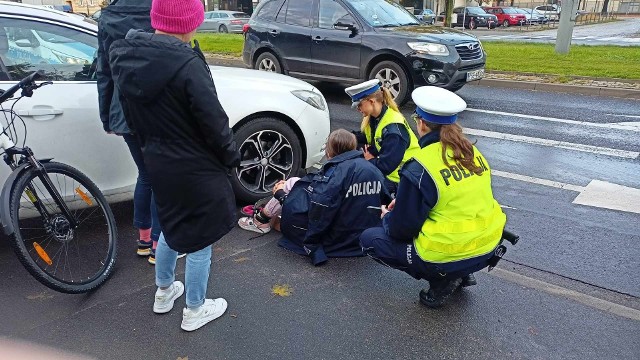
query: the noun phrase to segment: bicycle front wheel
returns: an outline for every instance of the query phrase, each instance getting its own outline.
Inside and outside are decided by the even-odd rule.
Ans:
[[[10,199],[11,217],[15,231],[11,239],[12,246],[22,264],[38,281],[50,288],[60,292],[74,294],[88,292],[98,287],[107,280],[113,271],[116,257],[117,228],[112,212],[104,196],[94,183],[77,169],[61,163],[51,162],[43,164],[53,187],[59,194],[77,225],[73,227],[61,207],[54,201],[55,196],[49,192],[43,181],[38,176],[38,171],[32,168],[24,172],[15,182]]]

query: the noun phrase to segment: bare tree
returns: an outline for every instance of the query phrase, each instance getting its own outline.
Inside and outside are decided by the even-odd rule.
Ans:
[[[603,14],[608,12],[609,2],[609,0],[604,0],[603,8],[602,9],[601,13],[603,13]]]

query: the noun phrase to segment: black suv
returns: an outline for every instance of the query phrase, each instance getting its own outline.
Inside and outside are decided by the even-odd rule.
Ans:
[[[463,26],[468,29],[475,29],[479,27],[495,28],[498,24],[498,20],[497,16],[488,13],[481,7],[458,7],[453,9],[453,14],[456,14],[457,21],[452,25],[457,26]]]
[[[401,6],[391,1],[381,0],[262,0],[244,30],[245,36],[243,58],[246,65],[255,69],[278,72],[305,79],[345,83],[355,83],[368,79],[378,78],[390,89],[399,104],[406,102],[413,87],[425,85],[435,85],[455,91],[463,87],[466,82],[480,79],[484,74],[486,55],[477,37],[454,30],[423,25]]]

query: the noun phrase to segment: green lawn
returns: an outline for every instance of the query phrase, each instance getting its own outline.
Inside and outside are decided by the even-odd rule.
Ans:
[[[640,79],[640,47],[592,46],[572,46],[570,53],[566,56],[555,54],[553,44],[540,44],[505,42],[484,42],[483,45],[488,55],[486,70],[537,73],[564,76],[584,76],[608,78],[635,79]],[[243,42],[243,36],[238,34],[199,34],[195,36],[204,52],[227,55],[240,56],[242,52]]]
[[[197,39],[203,52],[207,53],[207,52],[211,53],[228,55],[241,56],[243,45],[243,35],[239,34],[231,34],[209,33],[196,34],[195,39]]]
[[[546,44],[533,44],[498,42],[482,42],[488,55],[486,69],[491,70],[551,74],[563,76],[581,76],[630,79],[640,79],[640,47],[592,46],[572,46],[568,55],[559,55],[554,52],[554,45]]]

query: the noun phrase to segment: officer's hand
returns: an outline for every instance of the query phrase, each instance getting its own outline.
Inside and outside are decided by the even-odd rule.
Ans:
[[[385,215],[391,211],[386,207],[388,206],[382,205],[381,208],[381,219],[384,218]]]
[[[369,152],[369,145],[365,145],[363,150],[364,156],[366,160],[370,160],[376,157]]]
[[[393,210],[395,206],[395,201],[397,200],[393,199],[389,205],[387,207],[388,211],[392,211]]]

